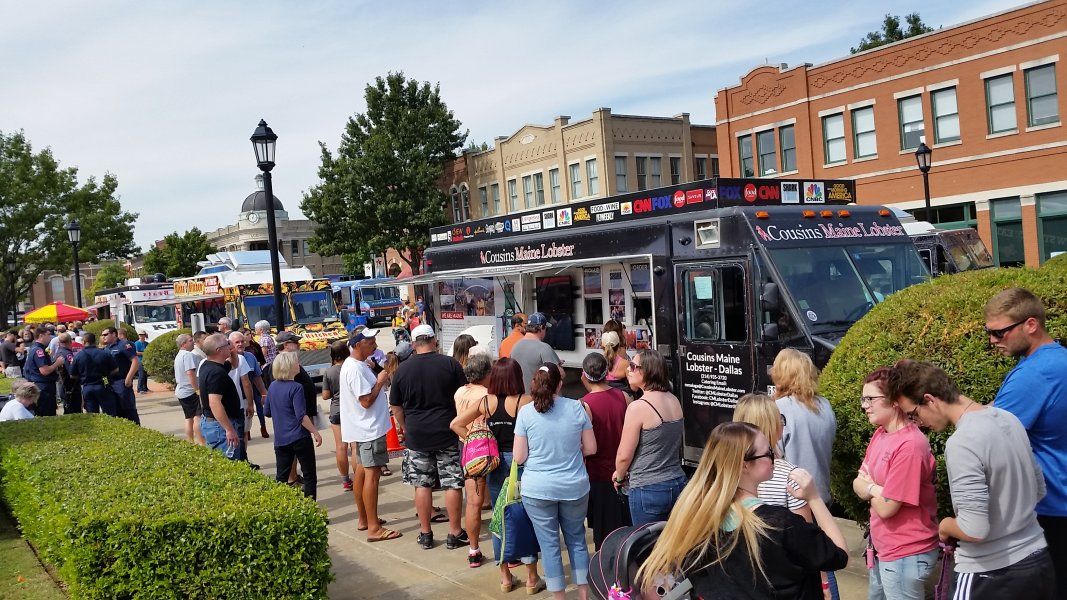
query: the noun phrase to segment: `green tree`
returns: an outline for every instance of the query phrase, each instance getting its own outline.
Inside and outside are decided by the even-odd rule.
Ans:
[[[109,263],[104,265],[98,272],[91,286],[85,292],[86,299],[91,299],[101,290],[121,286],[129,276],[125,268],[120,263]]]
[[[322,161],[319,171],[321,183],[305,193],[301,205],[302,212],[320,225],[310,240],[311,250],[321,255],[353,255],[348,264],[362,263],[392,247],[402,251],[402,258],[417,274],[422,253],[429,241],[429,228],[447,223],[445,209],[447,195],[436,187],[445,163],[463,146],[467,133],[441,99],[439,86],[407,79],[402,72],[379,77],[365,89],[366,112],[348,119],[339,149],[334,154],[320,141]]]
[[[850,49],[853,54],[898,41],[933,31],[933,28],[923,23],[918,13],[912,13],[904,16],[908,28],[902,29],[899,17],[889,14],[885,15],[881,31],[868,32],[857,47]]]
[[[199,270],[197,262],[205,259],[207,254],[218,251],[208,240],[206,235],[195,227],[183,234],[173,233],[169,234],[165,237],[161,246],[153,246],[145,255],[143,270],[148,274],[163,273],[169,278],[180,277],[188,277],[196,274]]]
[[[68,274],[72,268],[72,250],[64,227],[72,219],[78,219],[82,230],[79,258],[83,264],[124,258],[134,253],[133,226],[138,214],[123,211],[115,192],[118,185],[116,177],[108,172],[99,180],[92,176],[80,184],[76,167],[62,167],[48,148],[35,153],[23,131],[9,134],[0,131],[0,264],[14,263],[16,276],[11,278],[5,269],[0,269],[0,306],[9,307],[25,296],[42,271],[50,270]],[[6,327],[7,310],[0,310],[0,327]]]
[[[470,141],[464,150],[465,152],[474,153],[484,152],[494,148],[486,142],[477,143],[472,141]]]

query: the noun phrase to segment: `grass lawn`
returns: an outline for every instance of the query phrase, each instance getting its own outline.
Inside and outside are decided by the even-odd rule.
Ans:
[[[38,600],[59,600],[67,598],[46,572],[31,549],[23,539],[6,511],[0,509],[0,598],[7,600],[29,599]]]
[[[4,377],[0,377],[0,395],[5,395],[10,393],[13,379],[8,378]]]

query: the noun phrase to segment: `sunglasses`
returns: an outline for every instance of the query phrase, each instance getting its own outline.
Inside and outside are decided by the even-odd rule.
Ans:
[[[629,362],[627,368],[628,370],[632,372],[639,371],[642,369],[641,365],[633,362]]]
[[[1003,339],[1009,332],[1018,326],[1026,322],[1031,317],[1028,317],[1015,323],[999,329],[990,329],[987,327],[983,327],[983,329],[988,336],[994,339],[999,340]]]
[[[860,402],[861,406],[867,406],[872,405],[876,399],[883,399],[888,396],[882,395],[875,395],[873,396],[860,396]]]
[[[775,457],[773,450],[768,450],[766,453],[757,455],[746,456],[744,459],[745,462],[749,462],[759,460],[763,458],[768,458],[773,461]]]

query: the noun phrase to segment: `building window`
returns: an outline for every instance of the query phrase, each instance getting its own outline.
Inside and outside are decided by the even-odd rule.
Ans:
[[[677,157],[669,157],[669,167],[670,171],[671,185],[677,185],[681,183],[681,158]]]
[[[925,208],[912,209],[907,211],[918,219],[927,221],[939,229],[963,229],[968,228],[977,229],[977,218],[973,202],[964,204],[945,205],[932,207],[929,216],[925,215]]]
[[[752,140],[751,136],[746,135],[738,139],[740,174],[741,177],[750,177],[754,176],[753,163]]]
[[[627,180],[627,170],[626,157],[621,156],[615,157],[616,191],[618,193],[624,193],[628,191]]]
[[[1039,221],[1039,235],[1040,253],[1042,262],[1051,258],[1054,253],[1067,252],[1067,191],[1039,194],[1037,198]]]
[[[997,266],[1020,266],[1025,264],[1024,242],[1020,198],[1015,197],[990,201],[991,214],[993,225],[993,238],[994,246],[993,253]]]
[[[571,198],[573,199],[581,197],[581,175],[579,163],[569,164],[569,169],[571,188]]]
[[[717,178],[720,174],[719,164],[719,160],[716,156],[711,159],[711,169],[712,169],[711,173],[712,177]]]
[[[873,106],[853,110],[851,114],[854,139],[854,152],[855,158],[877,156],[876,135],[875,131],[874,110]]]
[[[305,256],[309,256],[311,253],[309,247],[308,241],[306,240],[302,240],[301,245],[302,243],[302,254]]]
[[[1030,127],[1059,122],[1058,100],[1056,88],[1055,63],[1029,69],[1025,71],[1025,77],[1028,112],[1028,123]]]
[[[591,159],[586,161],[587,188],[589,196],[596,196],[599,192],[599,179],[596,159]]]
[[[507,181],[509,202],[512,211],[519,211],[518,200],[517,183],[515,179],[511,179]]]
[[[707,179],[707,158],[703,157],[696,157],[695,160],[695,166],[696,180],[700,181]]]
[[[642,191],[648,189],[647,184],[647,157],[640,157],[636,157],[637,188],[638,191]]]
[[[551,201],[553,204],[561,201],[561,187],[558,168],[554,168],[549,171],[551,197]]]
[[[533,176],[536,205],[541,206],[545,204],[545,199],[543,179],[543,173],[535,173]]]
[[[529,209],[533,206],[534,196],[532,175],[528,175],[523,177],[522,178],[524,200],[524,209]]]
[[[298,255],[299,244],[299,240],[291,240],[290,247],[290,254],[294,257]]]
[[[921,140],[925,133],[921,100],[921,96],[917,95],[897,100],[900,126],[901,144],[901,150],[914,149],[918,147]]]
[[[846,161],[846,153],[845,136],[842,113],[828,116],[822,118],[825,164],[841,163]]]
[[[762,176],[777,174],[777,162],[775,146],[775,133],[773,129],[760,132],[756,134],[756,140],[758,156],[758,162],[760,174]]]
[[[500,196],[499,184],[495,183],[490,186],[493,209],[494,214],[501,215]]]
[[[988,122],[988,132],[993,134],[1017,130],[1017,122],[1014,93],[1013,73],[1000,76],[989,78],[985,82]]]
[[[66,301],[64,280],[62,276],[52,276],[49,280],[51,291],[52,301]]]
[[[469,195],[469,187],[464,183],[460,188],[462,219],[464,222],[471,218],[470,202]]]
[[[453,218],[453,222],[457,223],[462,221],[462,207],[459,198],[459,192],[457,188],[453,186],[450,190],[452,214]],[[294,245],[293,253],[295,256],[296,250]]]
[[[662,174],[661,165],[662,159],[659,157],[649,157],[650,165],[650,170],[649,174],[650,178],[650,184],[653,189],[661,186],[661,172]]]
[[[481,213],[483,217],[490,214],[488,190],[486,186],[479,187],[479,192],[481,208]]]
[[[779,142],[781,158],[781,172],[786,173],[797,170],[796,158],[795,129],[794,125],[789,125],[779,128]]]
[[[935,131],[935,143],[942,143],[960,140],[960,132],[956,88],[952,87],[931,92],[931,101],[934,119]]]

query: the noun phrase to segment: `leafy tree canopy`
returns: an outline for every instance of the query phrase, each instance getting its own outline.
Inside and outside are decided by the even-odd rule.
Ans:
[[[164,239],[162,245],[154,246],[145,254],[144,271],[149,274],[164,273],[168,278],[181,277],[188,277],[196,274],[199,270],[197,262],[205,259],[207,254],[217,252],[216,248],[208,241],[206,234],[202,233],[198,228],[194,227],[183,234],[173,233],[167,235]]]
[[[346,263],[363,262],[391,247],[409,252],[403,258],[417,273],[422,251],[429,243],[429,228],[447,223],[445,209],[448,196],[436,187],[446,160],[453,157],[466,139],[467,133],[441,99],[439,86],[407,79],[402,72],[390,73],[385,77],[379,77],[365,89],[366,113],[353,115],[347,122],[340,146],[334,154],[320,141],[322,161],[319,171],[321,183],[305,193],[301,205],[304,215],[320,224],[310,241],[311,250],[321,255],[353,255]]]
[[[918,13],[911,13],[904,16],[907,27],[902,29],[899,17],[889,14],[885,15],[881,31],[868,32],[857,47],[850,49],[853,54],[898,41],[933,31],[932,28],[923,23]]]
[[[80,184],[74,167],[63,168],[48,148],[35,152],[23,131],[9,134],[0,131],[0,265],[16,264],[15,278],[9,276],[6,268],[0,269],[0,305],[9,306],[25,296],[42,271],[49,270],[68,273],[72,270],[72,249],[64,226],[72,219],[78,219],[82,232],[78,258],[85,264],[128,257],[136,251],[133,241],[133,229],[137,214],[123,211],[115,192],[118,185],[116,177],[108,172],[99,180],[92,176]],[[0,325],[6,325],[6,311],[0,311]]]
[[[112,262],[104,265],[97,273],[92,285],[85,293],[86,298],[91,300],[100,290],[122,286],[129,275],[124,266],[116,262]]]

